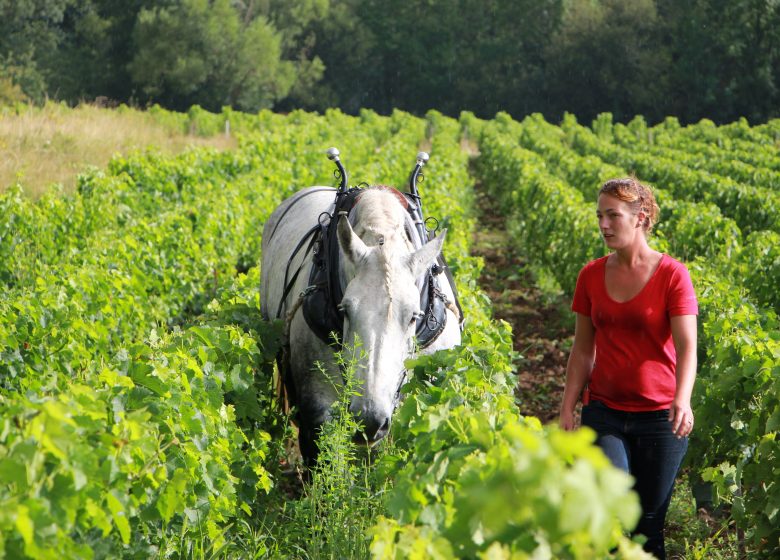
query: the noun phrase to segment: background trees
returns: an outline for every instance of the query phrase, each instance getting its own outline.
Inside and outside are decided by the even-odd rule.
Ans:
[[[604,0],[600,2],[571,2],[563,12],[560,25],[545,48],[544,56],[548,93],[552,110],[567,110],[577,115],[589,116],[609,110],[619,120],[630,120],[635,114],[641,114],[652,120],[660,120],[670,112],[665,95],[669,88],[671,61],[671,54],[667,44],[661,41],[662,23],[653,0]]]
[[[538,111],[555,120],[566,110],[586,120],[606,110],[622,121],[642,113],[652,121],[674,114],[686,123],[706,117],[722,123],[743,116],[754,122],[777,116],[780,99],[780,4],[771,0],[160,0],[0,0],[0,100],[15,100],[23,94],[37,102],[47,97],[74,103],[99,97],[142,105],[154,103],[181,110],[195,103],[214,111],[224,105],[250,111],[267,106],[286,111],[298,107],[319,110],[336,105],[351,114],[364,107],[388,113],[395,106],[419,114],[433,107],[451,115],[467,109],[488,117],[503,109],[517,117]]]
[[[249,9],[239,11],[227,0],[184,0],[169,6],[144,8],[138,14],[132,39],[136,49],[127,67],[141,102],[158,102],[166,106],[181,110],[197,103],[212,111],[225,105],[249,111],[271,106],[274,101],[287,95],[295,79],[293,63],[281,60],[281,36],[263,16],[252,14]]]
[[[534,104],[544,92],[543,44],[559,23],[561,8],[561,0],[435,0],[412,2],[400,0],[353,0],[339,3],[338,17],[331,18],[320,27],[321,40],[318,52],[326,65],[324,81],[331,95],[324,98],[340,100],[348,111],[366,105],[381,111],[388,111],[396,106],[419,114],[434,108],[454,115],[467,108],[486,115],[502,110],[520,114],[540,108]]]

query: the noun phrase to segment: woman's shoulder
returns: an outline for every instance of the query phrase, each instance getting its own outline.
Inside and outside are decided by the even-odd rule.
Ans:
[[[590,273],[594,271],[603,270],[609,255],[605,255],[605,256],[592,260],[585,264],[581,270],[581,274]]]
[[[663,254],[659,267],[662,274],[658,275],[665,278],[665,283],[670,286],[691,285],[691,277],[687,267],[684,263],[672,257],[667,254]]]
[[[688,275],[688,269],[684,263],[665,253],[663,253],[659,266],[665,270],[670,273],[676,273],[683,272]]]

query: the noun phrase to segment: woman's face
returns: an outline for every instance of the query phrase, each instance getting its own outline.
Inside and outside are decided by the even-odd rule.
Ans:
[[[618,198],[608,194],[600,194],[598,201],[597,215],[599,228],[606,245],[612,250],[631,245],[636,239],[637,235],[644,234],[641,226],[644,213],[634,214],[630,204]]]

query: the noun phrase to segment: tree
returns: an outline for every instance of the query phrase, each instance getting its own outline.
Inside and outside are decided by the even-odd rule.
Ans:
[[[65,11],[76,0],[0,0],[0,76],[20,87],[29,96],[41,102],[47,93],[47,76],[46,69],[41,67],[38,59],[46,53],[55,51],[63,38],[61,27]]]
[[[242,19],[229,0],[182,0],[166,6],[140,10],[134,33],[135,53],[129,67],[131,77],[143,100],[157,102],[174,109],[183,110],[196,103],[207,109],[218,110],[225,104],[248,112],[270,106],[277,100],[287,95],[294,82],[295,74],[293,65],[281,59],[281,37],[264,17],[246,18]]]
[[[341,107],[353,113],[365,106],[387,113],[395,107],[420,113],[434,107],[450,115],[468,108],[482,116],[491,116],[499,110],[508,110],[519,114],[526,110],[540,110],[540,90],[543,81],[541,47],[559,22],[561,0],[419,0],[415,1],[383,0],[348,0],[332,4],[331,15],[318,29],[318,42],[315,52],[326,63],[324,101],[329,102],[335,98]]]
[[[637,0],[630,2],[619,0],[571,0],[566,4],[560,27],[547,46],[544,53],[547,85],[546,90],[550,98],[552,113],[559,115],[564,111],[572,112],[584,119],[589,119],[601,112],[609,111],[619,120],[627,120],[637,114],[643,114],[657,121],[667,113],[668,74],[671,60],[668,47],[662,43],[661,23],[653,0]]]
[[[667,41],[671,45],[673,64],[670,68],[671,98],[675,102],[670,112],[689,122],[707,117],[720,122],[732,121],[744,115],[754,122],[777,116],[780,96],[780,6],[777,2],[762,0],[690,0],[683,2],[672,0],[660,0],[659,9],[667,23]]]
[[[319,84],[325,69],[323,62],[314,52],[318,39],[315,26],[329,16],[331,7],[331,0],[247,0],[244,18],[251,18],[258,14],[266,18],[278,32],[281,38],[282,59],[292,64],[295,70],[295,79],[287,98],[281,106],[287,109],[291,109],[316,98]]]
[[[133,57],[133,31],[139,12],[145,7],[157,3],[152,0],[80,0],[69,7],[65,12],[62,24],[63,38],[57,50],[42,57],[42,62],[48,70],[49,92],[72,103],[81,100],[91,100],[101,96],[113,101],[130,102],[134,93],[127,64]]]

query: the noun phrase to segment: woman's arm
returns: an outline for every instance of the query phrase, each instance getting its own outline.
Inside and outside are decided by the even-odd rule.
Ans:
[[[677,356],[676,369],[676,392],[670,411],[669,419],[672,424],[673,432],[679,437],[687,436],[692,432],[694,419],[691,407],[691,397],[696,374],[697,362],[697,319],[696,315],[671,316],[671,330]]]
[[[575,429],[574,411],[583,389],[589,378],[593,367],[595,356],[595,329],[589,316],[577,313],[576,317],[574,341],[567,364],[567,375],[560,413],[560,426],[565,430],[571,430]]]

